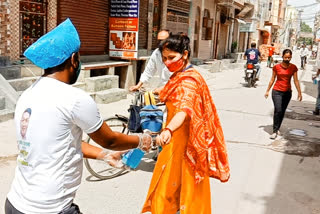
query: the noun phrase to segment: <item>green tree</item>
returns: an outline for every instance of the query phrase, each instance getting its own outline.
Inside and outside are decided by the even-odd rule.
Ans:
[[[301,32],[307,32],[311,33],[312,32],[312,28],[307,24],[305,22],[301,22],[301,26],[300,24],[301,28]]]

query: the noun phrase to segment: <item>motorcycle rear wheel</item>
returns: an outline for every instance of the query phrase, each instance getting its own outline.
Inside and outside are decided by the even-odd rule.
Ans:
[[[253,78],[251,77],[250,76],[247,80],[248,84],[248,87],[251,88],[253,83]]]

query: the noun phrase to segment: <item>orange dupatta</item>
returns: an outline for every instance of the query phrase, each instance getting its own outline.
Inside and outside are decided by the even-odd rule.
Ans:
[[[196,183],[199,183],[208,172],[210,177],[218,178],[222,182],[227,182],[230,176],[230,171],[224,137],[219,118],[208,87],[205,81],[198,71],[193,68],[191,68],[185,71],[174,73],[169,80],[160,94],[160,99],[163,103],[170,99],[178,111],[185,111],[190,117],[189,139],[187,145],[185,156],[192,169],[195,173],[195,177]]]

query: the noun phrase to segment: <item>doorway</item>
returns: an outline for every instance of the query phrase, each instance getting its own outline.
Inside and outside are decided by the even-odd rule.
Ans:
[[[198,57],[199,52],[200,32],[199,34],[200,30],[200,24],[201,10],[199,6],[197,8],[195,20],[194,33],[194,47],[193,52],[194,50],[193,55],[194,57]]]

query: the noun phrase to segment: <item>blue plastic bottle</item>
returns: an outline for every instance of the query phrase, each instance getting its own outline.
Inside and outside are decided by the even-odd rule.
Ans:
[[[145,152],[138,148],[135,148],[124,154],[122,158],[122,161],[124,164],[132,169],[133,169],[137,168],[140,163],[143,156],[144,156]]]
[[[313,84],[317,84],[318,82],[317,78],[316,77],[313,81]]]

